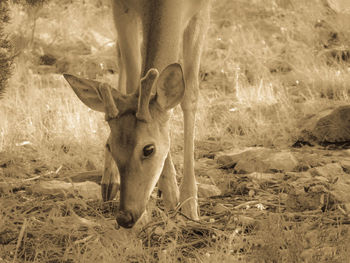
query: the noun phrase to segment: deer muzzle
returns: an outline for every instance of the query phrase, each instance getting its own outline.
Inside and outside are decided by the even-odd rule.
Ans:
[[[132,228],[136,222],[133,217],[131,212],[127,211],[121,211],[123,210],[119,211],[118,212],[116,218],[118,225],[119,225],[125,228]]]

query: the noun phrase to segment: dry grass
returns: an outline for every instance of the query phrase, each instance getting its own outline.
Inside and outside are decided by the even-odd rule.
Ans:
[[[256,200],[240,193],[220,199],[201,200],[202,222],[185,221],[179,214],[167,215],[153,201],[150,205],[152,222],[137,231],[117,230],[113,219],[114,203],[111,208],[98,202],[86,201],[77,196],[36,195],[25,190],[27,186],[36,182],[26,180],[38,175],[43,179],[60,178],[75,171],[102,169],[103,147],[108,131],[102,115],[89,110],[78,100],[63,79],[61,73],[66,71],[116,84],[117,75],[109,73],[116,70],[114,38],[115,34],[108,6],[105,2],[94,1],[51,2],[42,8],[24,9],[11,3],[12,23],[7,29],[18,53],[9,87],[0,105],[0,181],[16,185],[12,193],[0,192],[0,262],[216,262],[303,262],[345,262],[349,256],[347,228],[348,221],[340,214],[310,214],[304,219],[303,215],[284,213],[284,206],[271,193]],[[289,147],[296,139],[298,134],[297,123],[303,116],[333,105],[349,104],[349,62],[347,57],[350,29],[347,17],[334,14],[319,1],[288,0],[226,1],[216,0],[213,5],[212,19],[202,60],[201,73],[201,93],[197,122],[197,142],[211,141],[223,148],[246,146]],[[174,155],[178,155],[182,145],[182,133],[172,134]],[[254,205],[266,202],[276,209],[271,211],[243,208],[252,201]],[[182,130],[182,115],[179,108],[174,111],[173,130]],[[55,63],[50,67],[50,59],[55,59]]]

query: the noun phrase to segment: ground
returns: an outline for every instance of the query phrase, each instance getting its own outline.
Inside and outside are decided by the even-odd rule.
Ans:
[[[87,109],[76,97],[62,77],[62,73],[67,72],[102,81],[115,85],[118,77],[115,46],[115,35],[108,1],[51,1],[32,7],[10,3],[11,22],[6,30],[14,46],[15,64],[7,90],[0,103],[0,262],[347,262],[350,255],[349,238],[350,162],[348,122],[349,86],[349,56],[350,17],[339,8],[334,8],[334,1],[306,1],[298,0],[212,1],[212,18],[203,53],[200,74],[200,98],[196,126],[196,171],[199,187],[215,186],[220,190],[214,195],[207,189],[202,192],[199,201],[201,219],[196,222],[185,217],[177,210],[167,215],[155,188],[144,222],[132,230],[117,228],[114,215],[118,205],[117,200],[106,204],[100,200],[98,184],[103,166],[103,150],[108,131],[103,115]],[[179,181],[182,174],[183,135],[181,110],[176,108],[172,120],[172,141],[172,151]]]

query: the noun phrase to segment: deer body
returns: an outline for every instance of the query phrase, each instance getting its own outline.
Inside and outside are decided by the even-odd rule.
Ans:
[[[162,191],[165,204],[168,209],[174,209],[180,199],[182,203],[182,211],[191,218],[198,219],[196,182],[194,174],[194,124],[198,93],[198,73],[202,45],[209,22],[209,0],[112,0],[113,13],[118,36],[118,61],[120,70],[118,88],[121,92],[95,81],[78,78],[71,75],[65,75],[65,77],[81,100],[92,109],[105,112],[111,131],[106,146],[105,168],[102,180],[102,196],[105,201],[113,199],[119,187],[119,173],[120,175],[120,204],[117,220],[122,227],[132,227],[145,210],[148,199],[157,182]],[[184,116],[184,174],[179,195],[174,168],[169,150],[170,144],[168,119],[170,110],[180,103],[183,110]],[[183,67],[178,63],[182,45]]]

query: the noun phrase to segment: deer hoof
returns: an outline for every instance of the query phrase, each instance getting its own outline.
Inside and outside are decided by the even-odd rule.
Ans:
[[[119,183],[111,183],[107,184],[103,183],[101,185],[101,190],[102,198],[104,202],[109,201],[114,199],[120,187]]]

